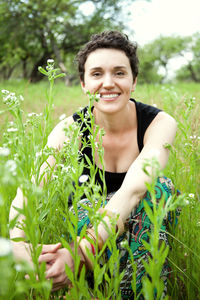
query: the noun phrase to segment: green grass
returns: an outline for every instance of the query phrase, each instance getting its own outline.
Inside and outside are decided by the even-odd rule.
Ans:
[[[199,233],[200,225],[200,155],[200,121],[199,117],[200,113],[200,92],[198,84],[190,83],[180,83],[172,85],[138,85],[133,96],[136,100],[156,106],[171,114],[176,120],[178,124],[178,129],[175,142],[172,148],[168,164],[164,172],[165,175],[171,178],[177,188],[184,194],[188,204],[182,210],[176,230],[171,240],[172,248],[169,255],[172,267],[171,286],[171,295],[172,299],[200,299],[200,271],[200,253],[199,255],[200,243]],[[43,111],[47,103],[47,93],[49,84],[45,81],[37,84],[32,84],[26,81],[14,81],[12,82],[0,82],[0,89],[6,89],[24,96],[24,101],[22,107],[25,113],[22,119],[26,119],[26,115],[31,112],[39,113]],[[63,114],[70,115],[79,107],[87,105],[87,98],[82,92],[80,86],[70,87],[66,87],[62,81],[57,81],[53,93],[55,106],[52,115],[52,127],[59,122],[59,116]],[[15,192],[17,184],[21,181],[17,180],[7,186],[5,198],[10,202]],[[0,114],[1,118],[0,123],[2,134],[6,129],[8,120],[13,119],[8,113]],[[30,136],[36,135],[38,143],[35,148],[41,143],[42,130],[40,135],[38,127],[29,132]],[[17,148],[25,154],[23,146],[16,146],[17,142],[13,143],[13,156]],[[7,202],[5,209],[5,221],[8,215],[9,206]],[[33,163],[34,159],[35,149],[28,160]],[[31,152],[31,144],[26,146],[28,151]],[[1,102],[0,111],[5,107]],[[54,192],[52,189],[52,200],[55,196]],[[7,232],[6,226],[1,232]],[[32,165],[26,167],[30,170]],[[36,208],[32,209],[37,214]],[[19,170],[19,174],[24,172]],[[48,232],[43,235],[47,236]]]

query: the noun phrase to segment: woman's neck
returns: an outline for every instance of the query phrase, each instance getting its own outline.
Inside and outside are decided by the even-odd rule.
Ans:
[[[127,130],[130,130],[135,127],[137,122],[136,113],[135,103],[131,102],[129,102],[126,107],[122,110],[118,112],[111,114],[107,114],[100,111],[94,107],[93,113],[95,118],[95,123],[105,130],[107,134],[108,133],[113,134],[121,133]]]

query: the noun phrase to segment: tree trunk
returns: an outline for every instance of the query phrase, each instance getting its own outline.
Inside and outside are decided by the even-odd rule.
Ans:
[[[27,79],[28,76],[27,71],[27,58],[23,58],[25,59],[22,59],[22,63],[23,77],[25,79]]]
[[[41,81],[44,77],[44,75],[43,75],[38,71],[38,67],[41,66],[47,65],[47,61],[50,57],[51,55],[48,53],[44,53],[42,57],[36,62],[31,72],[30,77],[30,81],[34,83]]]
[[[191,75],[191,77],[193,81],[198,83],[199,81],[200,83],[200,78],[198,78],[195,72],[191,63],[189,62],[187,66],[188,69]]]

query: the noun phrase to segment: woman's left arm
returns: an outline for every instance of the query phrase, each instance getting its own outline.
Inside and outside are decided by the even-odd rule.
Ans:
[[[175,136],[177,126],[175,120],[166,113],[160,112],[153,121],[146,131],[144,138],[144,145],[143,149],[137,158],[132,164],[129,169],[121,187],[109,201],[104,210],[108,210],[118,215],[124,221],[126,220],[130,213],[137,205],[139,201],[146,191],[146,187],[145,182],[151,182],[151,177],[146,175],[143,170],[143,166],[146,159],[150,159],[156,157],[161,167],[164,168],[167,162],[169,154],[169,150],[165,147],[165,143],[172,144]],[[53,258],[54,263],[49,269],[47,273],[47,278],[53,278],[53,290],[58,289],[69,283],[65,271],[65,262],[73,269],[73,261],[68,254],[66,249],[59,249],[56,254],[50,255],[49,254],[40,256],[40,262],[45,261],[48,263]],[[98,227],[98,231],[104,243],[109,235],[102,222]],[[109,225],[110,218],[106,216],[103,220]],[[151,167],[149,167],[148,172],[152,173]],[[69,264],[68,258],[70,258],[70,262]],[[87,248],[90,248],[89,244]]]
[[[146,182],[151,182],[151,176],[146,175],[143,169],[144,164],[146,159],[151,160],[154,156],[159,163],[162,170],[165,167],[168,160],[169,150],[164,146],[167,144],[173,144],[177,128],[176,122],[171,116],[164,112],[160,112],[155,118],[149,126],[146,131],[144,138],[144,146],[141,152],[136,159],[131,165],[128,171],[123,183],[121,187],[114,195],[107,204],[105,208],[106,209],[119,214],[123,221],[125,221],[129,215],[132,210],[136,207],[139,201],[146,191]],[[152,174],[153,168],[149,166],[147,170],[150,175]]]

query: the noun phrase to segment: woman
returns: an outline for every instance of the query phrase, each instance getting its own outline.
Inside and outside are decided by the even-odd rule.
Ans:
[[[167,143],[172,145],[176,131],[176,122],[172,117],[156,108],[137,102],[130,97],[136,86],[138,71],[137,47],[124,35],[116,31],[110,31],[95,35],[91,39],[78,54],[77,58],[81,84],[83,91],[98,95],[99,101],[94,103],[93,112],[95,123],[106,132],[103,138],[105,177],[108,195],[104,211],[106,215],[103,220],[110,227],[111,217],[117,219],[116,231],[120,231],[120,235],[124,230],[123,225],[128,218],[131,228],[127,234],[129,235],[130,245],[135,259],[140,258],[145,259],[145,252],[139,252],[139,242],[137,238],[139,232],[150,230],[143,225],[139,230],[136,225],[140,222],[145,213],[140,200],[144,197],[145,200],[150,202],[150,198],[146,193],[146,182],[150,182],[151,178],[144,173],[143,166],[144,160],[156,157],[162,169],[167,163],[169,151],[163,146]],[[70,283],[65,273],[65,263],[73,270],[74,262],[68,250],[64,248],[60,249],[60,244],[56,245],[45,245],[39,260],[50,263],[47,272],[47,278],[53,278],[53,290],[59,289]],[[61,149],[66,139],[64,129],[74,122],[80,122],[79,112],[60,122],[54,129],[48,138],[48,146]],[[122,280],[121,289],[122,297],[131,297],[132,292],[130,285],[131,278],[130,265],[129,261],[124,265],[127,281]],[[86,264],[87,269],[91,267],[90,261],[87,256],[86,247],[93,253],[93,246],[86,240],[81,240],[79,251],[82,262]],[[105,223],[101,222],[98,227],[98,244],[100,248],[109,237]],[[157,184],[164,194],[168,198],[172,191],[169,183],[161,178]],[[23,198],[19,191],[17,196],[13,202],[13,206],[20,206]],[[83,160],[87,154],[92,160],[91,148],[86,148],[82,150]],[[137,276],[137,287],[139,292],[141,288],[141,275],[143,271],[142,269]],[[102,167],[95,152],[95,164],[100,170]],[[47,163],[52,167],[55,163],[54,157],[49,157]],[[97,240],[94,231],[88,230],[88,234],[92,239]],[[22,235],[15,228],[11,233],[11,237]],[[99,176],[97,174],[96,181],[102,184]],[[11,218],[16,214],[11,207]],[[87,115],[87,107],[81,112]],[[152,168],[148,166],[148,172],[152,174]],[[83,172],[90,173],[86,168]],[[85,132],[85,138],[87,138],[87,132]],[[46,163],[42,169],[46,168]]]

